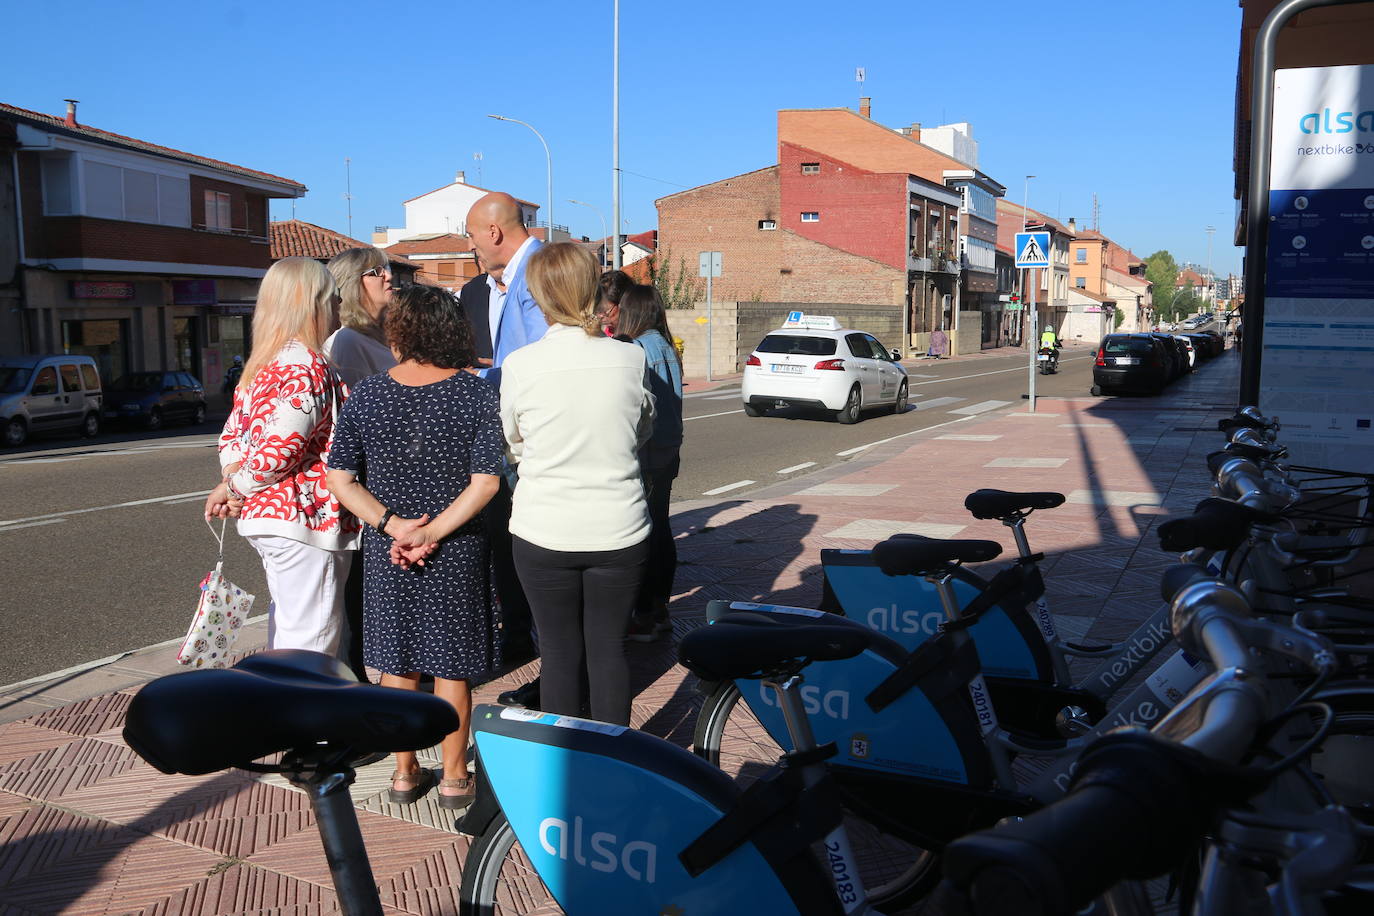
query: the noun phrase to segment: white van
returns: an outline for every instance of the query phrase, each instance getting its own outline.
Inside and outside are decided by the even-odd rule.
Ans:
[[[88,356],[58,355],[0,357],[0,442],[9,447],[21,446],[32,433],[78,431],[89,438],[99,433],[102,396],[101,383],[94,359]]]

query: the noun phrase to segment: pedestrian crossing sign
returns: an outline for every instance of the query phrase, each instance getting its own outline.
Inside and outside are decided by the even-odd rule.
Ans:
[[[1015,241],[1016,261],[1016,268],[1037,268],[1049,266],[1050,233],[1046,231],[1016,233]]]

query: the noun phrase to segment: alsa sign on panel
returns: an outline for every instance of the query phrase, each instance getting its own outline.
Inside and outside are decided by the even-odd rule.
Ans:
[[[1295,459],[1305,464],[1366,470],[1374,469],[1374,272],[1374,65],[1277,70],[1275,80],[1261,385],[1261,410],[1280,416]]]

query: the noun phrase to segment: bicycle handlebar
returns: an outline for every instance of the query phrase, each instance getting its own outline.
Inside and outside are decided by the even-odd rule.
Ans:
[[[1137,729],[1117,731],[1089,747],[1079,760],[1073,788],[1066,797],[1016,822],[961,838],[945,849],[944,861],[946,876],[966,894],[973,911],[981,916],[1064,913],[1081,907],[1123,879],[1149,877],[1164,871],[1194,844],[1216,811],[1255,792],[1259,783],[1231,765],[1247,750],[1270,713],[1263,677],[1245,670],[1257,661],[1248,647],[1256,642],[1294,657],[1318,671],[1331,662],[1325,642],[1311,633],[1250,619],[1243,594],[1217,582],[1196,582],[1183,588],[1173,601],[1173,623],[1182,645],[1207,655],[1219,671],[1206,680],[1149,734]]]

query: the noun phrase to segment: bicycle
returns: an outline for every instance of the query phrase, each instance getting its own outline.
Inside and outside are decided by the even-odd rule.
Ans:
[[[737,913],[861,914],[870,912],[841,821],[839,801],[824,762],[835,749],[814,743],[803,711],[801,671],[814,660],[835,660],[863,651],[873,634],[821,624],[784,630],[765,617],[692,633],[683,643],[684,662],[702,675],[722,677],[760,676],[790,713],[798,750],[783,756],[771,778],[747,792],[693,754],[658,738],[620,726],[495,706],[478,706],[473,717],[483,797],[465,816],[464,826],[479,833],[463,873],[463,912],[491,913],[502,864],[518,836],[534,854],[541,876],[565,909],[601,914],[654,912]],[[268,650],[226,669],[169,675],[146,684],[131,702],[123,735],[130,747],[161,772],[199,775],[234,766],[284,774],[310,799],[345,916],[377,916],[381,906],[349,793],[355,767],[392,752],[430,747],[457,725],[453,707],[432,696],[356,683],[344,665],[327,655],[299,650]],[[577,782],[579,792],[570,794],[555,773]],[[202,713],[212,703],[224,711],[211,722]],[[282,751],[279,765],[254,762]],[[822,844],[826,866],[813,854],[812,843]],[[214,701],[228,694],[236,701],[226,707]]]
[[[1235,588],[1200,582],[1179,595],[1174,604],[1174,627],[1181,644],[1208,655],[1217,671],[1148,735],[1134,734],[1107,738],[1085,752],[1074,788],[1065,798],[1020,821],[960,839],[946,849],[946,903],[983,916],[1063,913],[1089,902],[1122,877],[1143,878],[1182,869],[1183,910],[1204,916],[1242,912],[1325,913],[1334,893],[1366,911],[1370,898],[1350,880],[1360,876],[1361,845],[1374,837],[1374,829],[1361,824],[1301,768],[1301,761],[1322,745],[1336,716],[1318,688],[1335,672],[1335,656],[1326,640],[1299,627],[1265,624],[1249,619],[1245,598]],[[1293,662],[1311,680],[1301,692],[1275,693],[1272,677],[1291,678]],[[1374,697],[1366,683],[1363,696],[1366,706]]]

